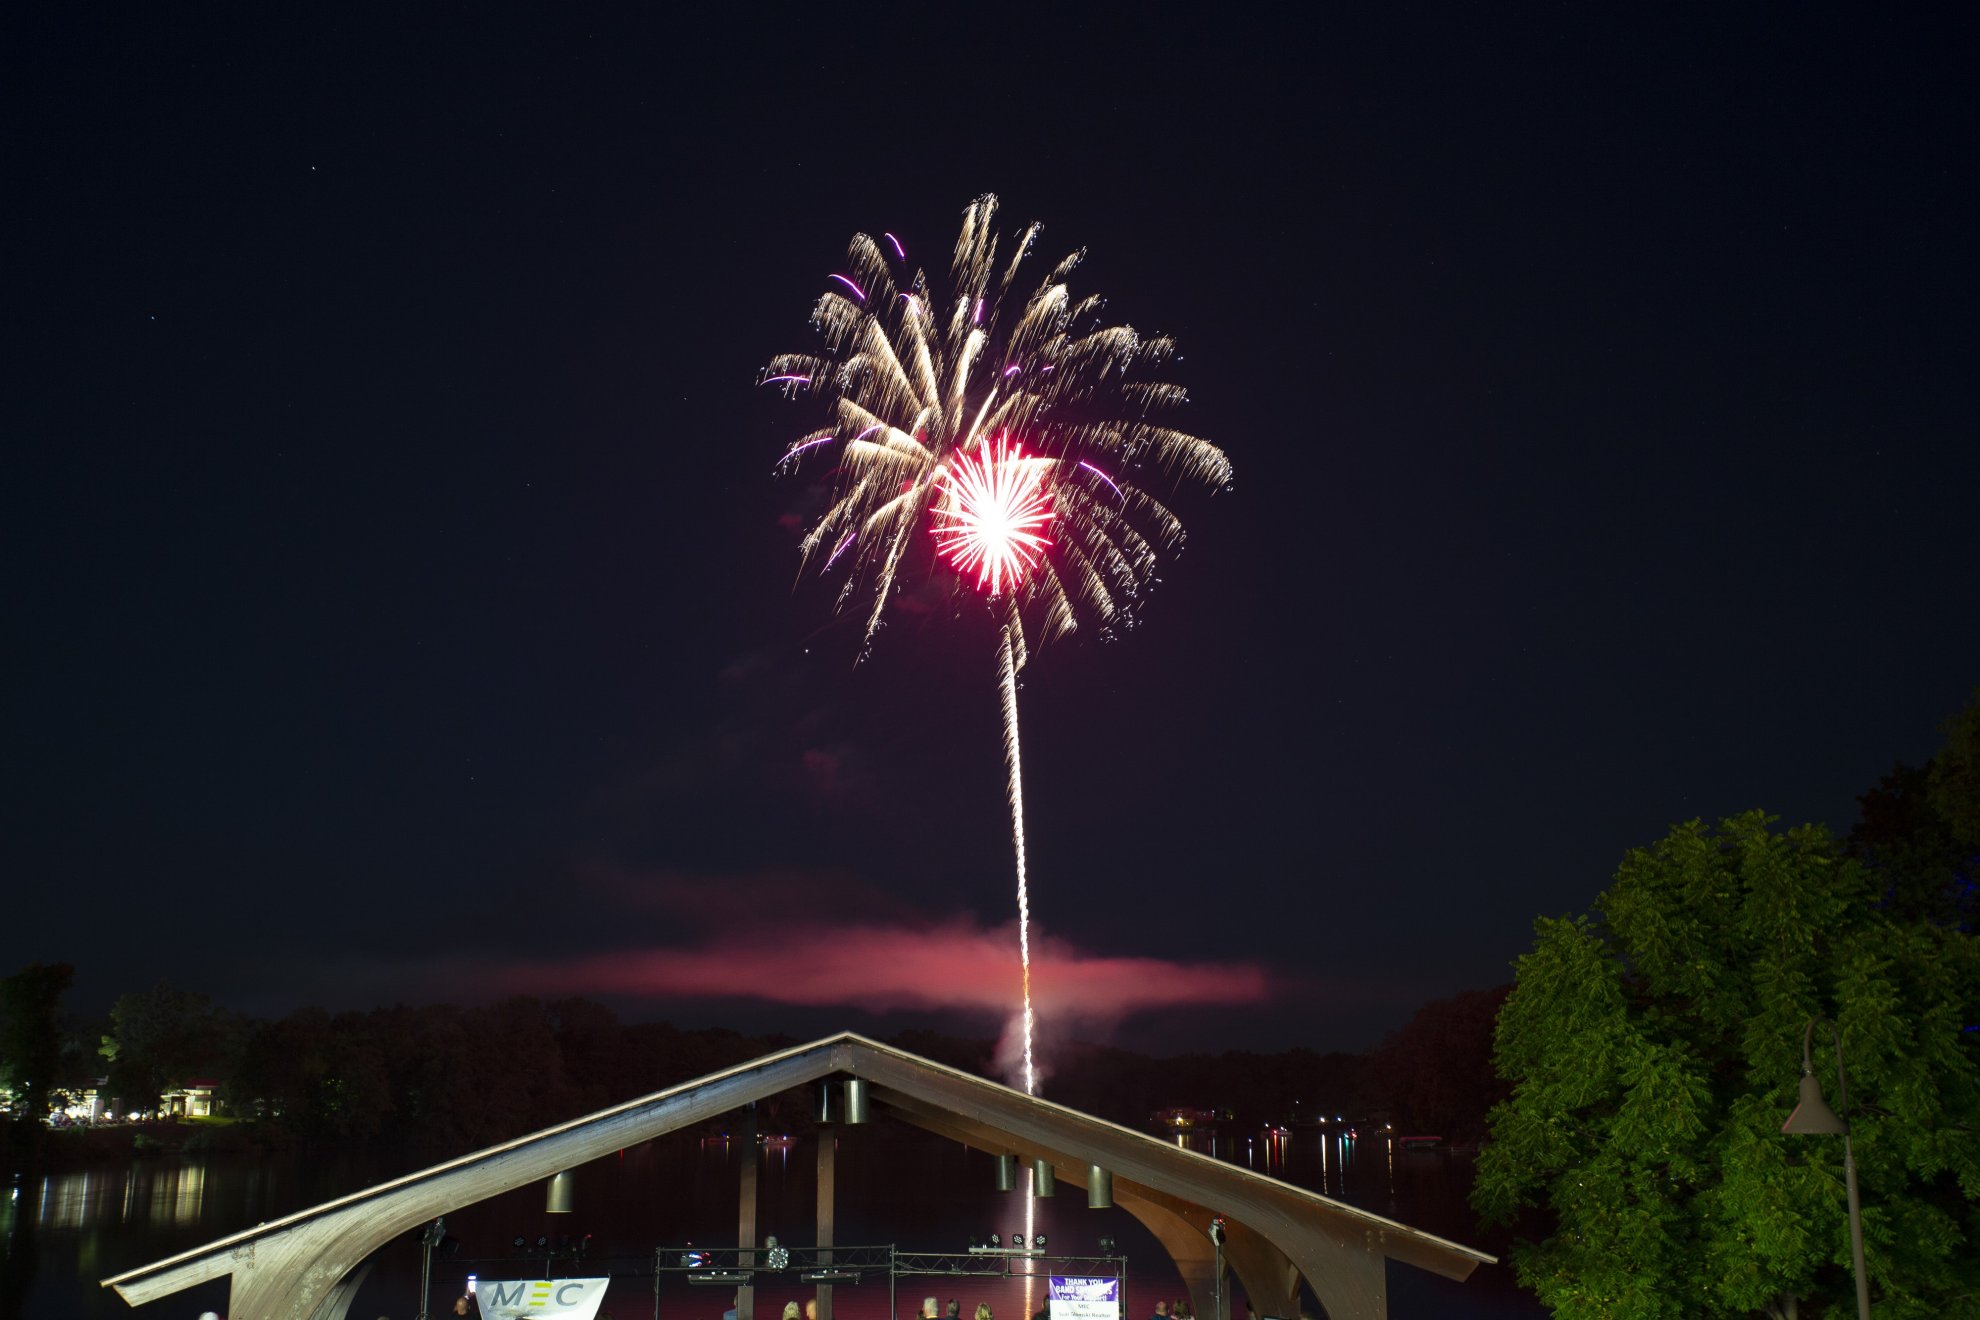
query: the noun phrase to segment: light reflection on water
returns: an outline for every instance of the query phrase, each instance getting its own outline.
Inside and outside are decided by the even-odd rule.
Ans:
[[[255,1159],[234,1157],[184,1164],[139,1160],[125,1167],[62,1173],[22,1186],[0,1221],[7,1253],[0,1253],[0,1295],[25,1285],[24,1320],[106,1320],[131,1314],[98,1280],[405,1171],[358,1160],[344,1164],[295,1152]],[[971,1234],[992,1231],[1048,1232],[1056,1248],[1090,1251],[1097,1234],[1110,1232],[1133,1263],[1131,1314],[1145,1314],[1150,1299],[1182,1288],[1163,1249],[1126,1211],[1089,1211],[1078,1188],[1041,1202],[995,1191],[988,1157],[927,1134],[876,1127],[840,1136],[836,1200],[839,1243],[897,1243],[905,1250],[960,1250]],[[447,1213],[448,1231],[463,1242],[462,1261],[436,1268],[436,1289],[457,1287],[465,1273],[520,1269],[533,1277],[541,1262],[469,1264],[466,1257],[506,1256],[512,1237],[571,1232],[597,1234],[598,1256],[649,1268],[656,1245],[733,1243],[737,1227],[737,1165],[746,1143],[683,1133],[578,1167],[577,1213],[568,1220],[545,1216],[542,1186],[532,1186]],[[1283,1132],[1199,1131],[1171,1134],[1177,1145],[1222,1158],[1459,1242],[1476,1242],[1477,1229],[1464,1199],[1470,1183],[1470,1157],[1446,1152],[1392,1152],[1387,1141],[1297,1129]],[[765,1140],[754,1149],[759,1171],[758,1230],[799,1245],[809,1240],[816,1193],[815,1139],[807,1132],[789,1142]],[[1429,1294],[1442,1280],[1392,1279],[1392,1317],[1537,1317],[1538,1309],[1482,1279]],[[418,1250],[409,1236],[386,1247],[350,1314],[405,1314],[418,1277]],[[888,1287],[876,1280],[840,1290],[840,1320],[887,1320],[914,1312],[918,1288],[895,1311]],[[718,1320],[713,1290],[680,1288],[669,1291],[668,1320]],[[224,1284],[203,1295],[182,1297],[175,1313],[226,1308]],[[1030,1315],[1035,1303],[1018,1290],[997,1303],[997,1314]],[[757,1315],[774,1317],[786,1297],[763,1291]],[[628,1279],[625,1285],[650,1297],[650,1283]]]
[[[200,1221],[205,1201],[206,1169],[201,1163],[167,1167],[135,1166],[125,1170],[92,1170],[48,1176],[42,1180],[34,1213],[39,1228],[52,1231],[79,1230],[85,1227],[143,1225],[155,1228],[192,1227]]]

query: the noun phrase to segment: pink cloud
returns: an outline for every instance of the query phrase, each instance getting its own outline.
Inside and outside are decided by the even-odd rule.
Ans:
[[[698,947],[615,951],[563,961],[508,967],[501,975],[501,989],[515,993],[636,996],[660,999],[751,999],[802,1006],[848,1005],[873,1011],[957,1009],[1004,1015],[1012,1009],[1019,975],[1016,928],[985,929],[965,918],[928,925],[767,921],[720,930]],[[1271,979],[1261,967],[1241,963],[1184,963],[1155,958],[1088,956],[1062,940],[1041,939],[1033,929],[1033,992],[1038,1011],[1063,1019],[1114,1021],[1141,1011],[1182,1006],[1254,1004],[1271,997]]]

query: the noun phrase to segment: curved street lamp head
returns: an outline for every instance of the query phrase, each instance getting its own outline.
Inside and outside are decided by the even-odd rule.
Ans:
[[[1797,1106],[1782,1126],[1783,1133],[1843,1136],[1843,1163],[1858,1320],[1871,1320],[1857,1180],[1847,1122],[1828,1106],[1812,1068],[1812,1035],[1818,1020],[1828,1027],[1835,1046],[1838,1078],[1838,1102],[1848,1111],[1847,1082],[1843,1067],[1840,1033],[1834,1022],[1811,1018],[1804,1031],[1804,1059]]]
[[[1783,1133],[1803,1135],[1847,1135],[1848,1125],[1827,1104],[1818,1081],[1811,1072],[1804,1072],[1799,1082],[1799,1097],[1797,1105],[1781,1128]]]

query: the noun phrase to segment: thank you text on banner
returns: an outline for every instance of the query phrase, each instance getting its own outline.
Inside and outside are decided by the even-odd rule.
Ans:
[[[1051,1276],[1049,1282],[1049,1302],[1050,1320],[1121,1320],[1121,1279],[1103,1277]]]

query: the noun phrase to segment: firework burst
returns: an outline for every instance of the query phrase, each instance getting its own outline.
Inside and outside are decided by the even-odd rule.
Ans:
[[[995,232],[996,198],[986,195],[967,208],[944,288],[909,264],[895,237],[854,236],[844,271],[827,278],[811,318],[823,341],[820,352],[780,355],[763,374],[762,384],[825,402],[829,421],[786,447],[779,471],[832,464],[832,498],[799,544],[806,566],[828,564],[841,579],[840,608],[864,601],[866,639],[871,642],[904,570],[910,568],[959,465],[974,455],[980,472],[997,444],[1022,445],[1026,478],[1050,502],[1051,552],[1031,558],[1015,581],[1000,575],[993,595],[1007,591],[1038,642],[1051,641],[1089,622],[1106,631],[1131,626],[1135,609],[1154,580],[1160,555],[1181,545],[1182,523],[1145,483],[1228,485],[1232,470],[1221,448],[1166,423],[1187,395],[1164,374],[1176,355],[1172,341],[1103,322],[1099,296],[1073,297],[1067,281],[1084,253],[1075,251],[1030,285],[1021,280],[1040,228],[1034,224],[1007,243]]]
[[[1015,588],[1039,562],[1051,543],[1043,533],[1052,517],[1052,495],[1044,484],[1050,464],[1027,458],[1007,441],[999,441],[972,453],[961,455],[946,474],[932,512],[938,551],[962,574],[976,573],[978,586],[995,599],[1007,586]]]
[[[1021,280],[1040,229],[1035,223],[1006,244],[993,227],[998,202],[988,193],[967,207],[945,285],[912,266],[895,235],[853,237],[844,271],[831,273],[811,315],[822,348],[774,358],[759,383],[825,403],[828,422],[791,442],[777,464],[781,473],[830,462],[832,496],[799,544],[804,565],[841,579],[838,608],[862,602],[865,642],[872,642],[904,573],[945,560],[955,571],[954,590],[982,590],[1000,607],[998,658],[1018,886],[1026,1091],[1036,1091],[1029,978],[1029,918],[1017,712],[1017,675],[1028,659],[1027,628],[1042,643],[1092,623],[1106,636],[1131,625],[1163,554],[1181,547],[1182,523],[1144,483],[1229,485],[1232,469],[1221,448],[1165,422],[1187,395],[1164,375],[1176,354],[1171,340],[1104,323],[1099,296],[1073,297],[1067,282],[1084,252],[1068,255],[1033,284]]]

